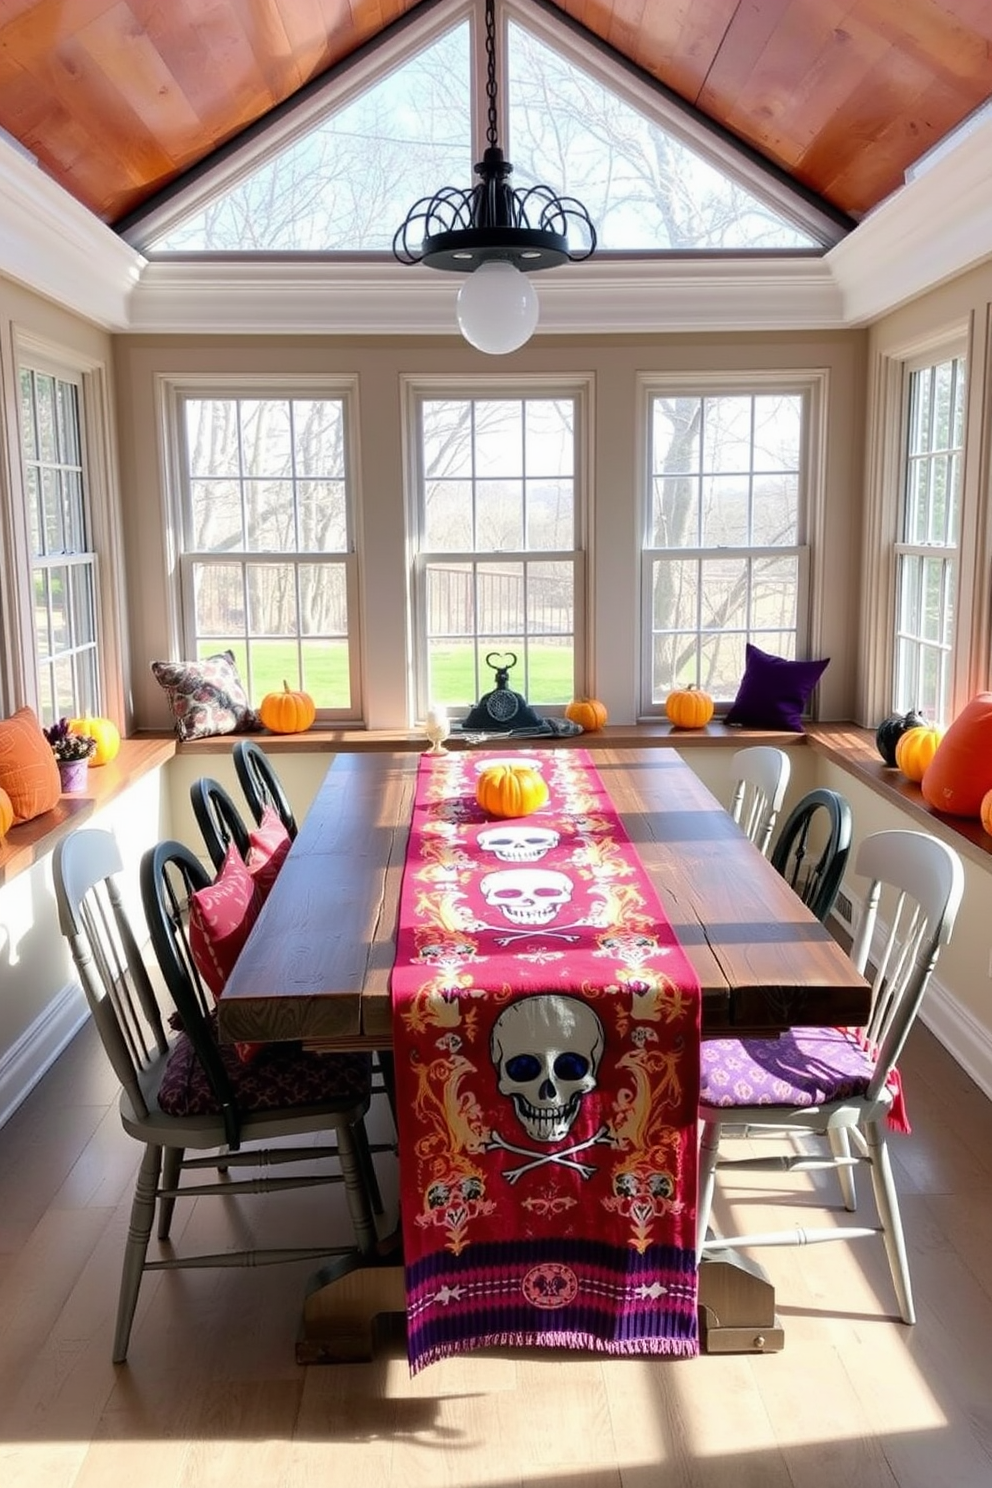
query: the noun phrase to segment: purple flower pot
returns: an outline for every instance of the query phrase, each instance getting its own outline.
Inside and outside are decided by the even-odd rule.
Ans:
[[[85,790],[87,784],[89,763],[87,759],[68,761],[58,761],[61,781],[61,788],[63,793],[70,793]]]

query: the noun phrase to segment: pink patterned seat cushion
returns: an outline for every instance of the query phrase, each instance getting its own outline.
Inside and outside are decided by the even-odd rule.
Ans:
[[[865,1094],[875,1068],[872,1059],[857,1041],[856,1036],[839,1029],[822,1027],[790,1030],[776,1039],[753,1038],[704,1040],[701,1048],[702,1070],[700,1106],[723,1109],[744,1106],[809,1107]]]
[[[369,1055],[344,1053],[332,1055],[303,1052],[298,1045],[267,1045],[259,1045],[257,1055],[248,1065],[240,1061],[233,1046],[219,1045],[219,1050],[240,1111],[259,1112],[321,1105],[343,1108],[369,1101],[372,1063]],[[220,1105],[187,1036],[181,1032],[172,1048],[161,1083],[158,1097],[161,1110],[177,1117],[220,1113]]]
[[[273,808],[267,805],[263,810],[261,823],[249,832],[250,849],[247,860],[248,872],[263,901],[270,891],[291,847],[291,838],[283,823]]]

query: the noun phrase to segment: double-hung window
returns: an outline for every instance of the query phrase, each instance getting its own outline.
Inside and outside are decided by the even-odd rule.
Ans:
[[[746,642],[788,659],[803,654],[809,605],[807,525],[809,423],[816,384],[754,374],[740,384],[647,384],[647,494],[642,555],[642,714],[660,711],[671,690],[689,685],[703,687],[719,705],[732,702],[744,671]]]
[[[97,558],[92,538],[83,443],[82,379],[24,364],[19,369],[20,425],[39,713],[44,722],[101,711],[97,608]]]
[[[414,506],[413,626],[416,656],[413,710],[421,719],[430,703],[441,703],[461,714],[494,685],[495,658],[513,656],[508,685],[540,709],[560,707],[573,696],[582,670],[583,557],[580,546],[582,390],[536,389],[471,396],[413,389],[411,423],[415,470]]]
[[[958,565],[966,394],[965,358],[950,354],[943,359],[905,368],[905,428],[904,461],[899,510],[899,537],[895,545],[896,587],[894,702],[898,710],[920,709],[931,722],[941,725],[948,722],[952,704],[952,669]]]
[[[253,703],[272,690],[303,687],[313,698],[320,717],[357,717],[360,700],[356,665],[357,563],[352,535],[349,417],[350,392],[199,390],[177,389],[182,549],[180,559],[184,645],[199,658],[230,648]]]

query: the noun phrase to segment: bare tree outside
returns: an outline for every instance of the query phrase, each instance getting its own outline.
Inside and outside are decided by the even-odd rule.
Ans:
[[[466,707],[493,684],[484,660],[489,651],[511,649],[519,658],[513,685],[536,704],[562,704],[575,689],[575,404],[571,398],[424,399],[420,407],[421,490],[420,556],[425,612],[427,687],[431,699],[456,707]]]
[[[747,640],[779,655],[794,657],[798,622],[800,469],[803,399],[794,393],[652,398],[651,457],[651,503],[646,546],[651,556],[652,700],[660,703],[676,686],[701,685],[719,700],[732,699],[743,670]]]
[[[250,174],[191,218],[171,229],[150,246],[153,253],[202,252],[256,252],[345,253],[390,251],[394,232],[417,197],[432,195],[444,181],[469,181],[472,162],[468,24],[461,23]]]
[[[308,686],[320,708],[346,707],[348,603],[346,564],[349,552],[343,403],[334,398],[190,398],[185,401],[188,514],[187,554],[194,593],[193,622],[199,655],[231,645],[245,670],[254,697],[285,681]]]

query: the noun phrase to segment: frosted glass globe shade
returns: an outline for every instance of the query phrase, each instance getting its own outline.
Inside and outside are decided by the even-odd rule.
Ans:
[[[464,281],[458,293],[456,311],[459,327],[465,339],[479,350],[492,354],[506,354],[524,345],[533,333],[538,322],[539,306],[537,295],[527,275],[518,271],[508,260],[486,261]]]

